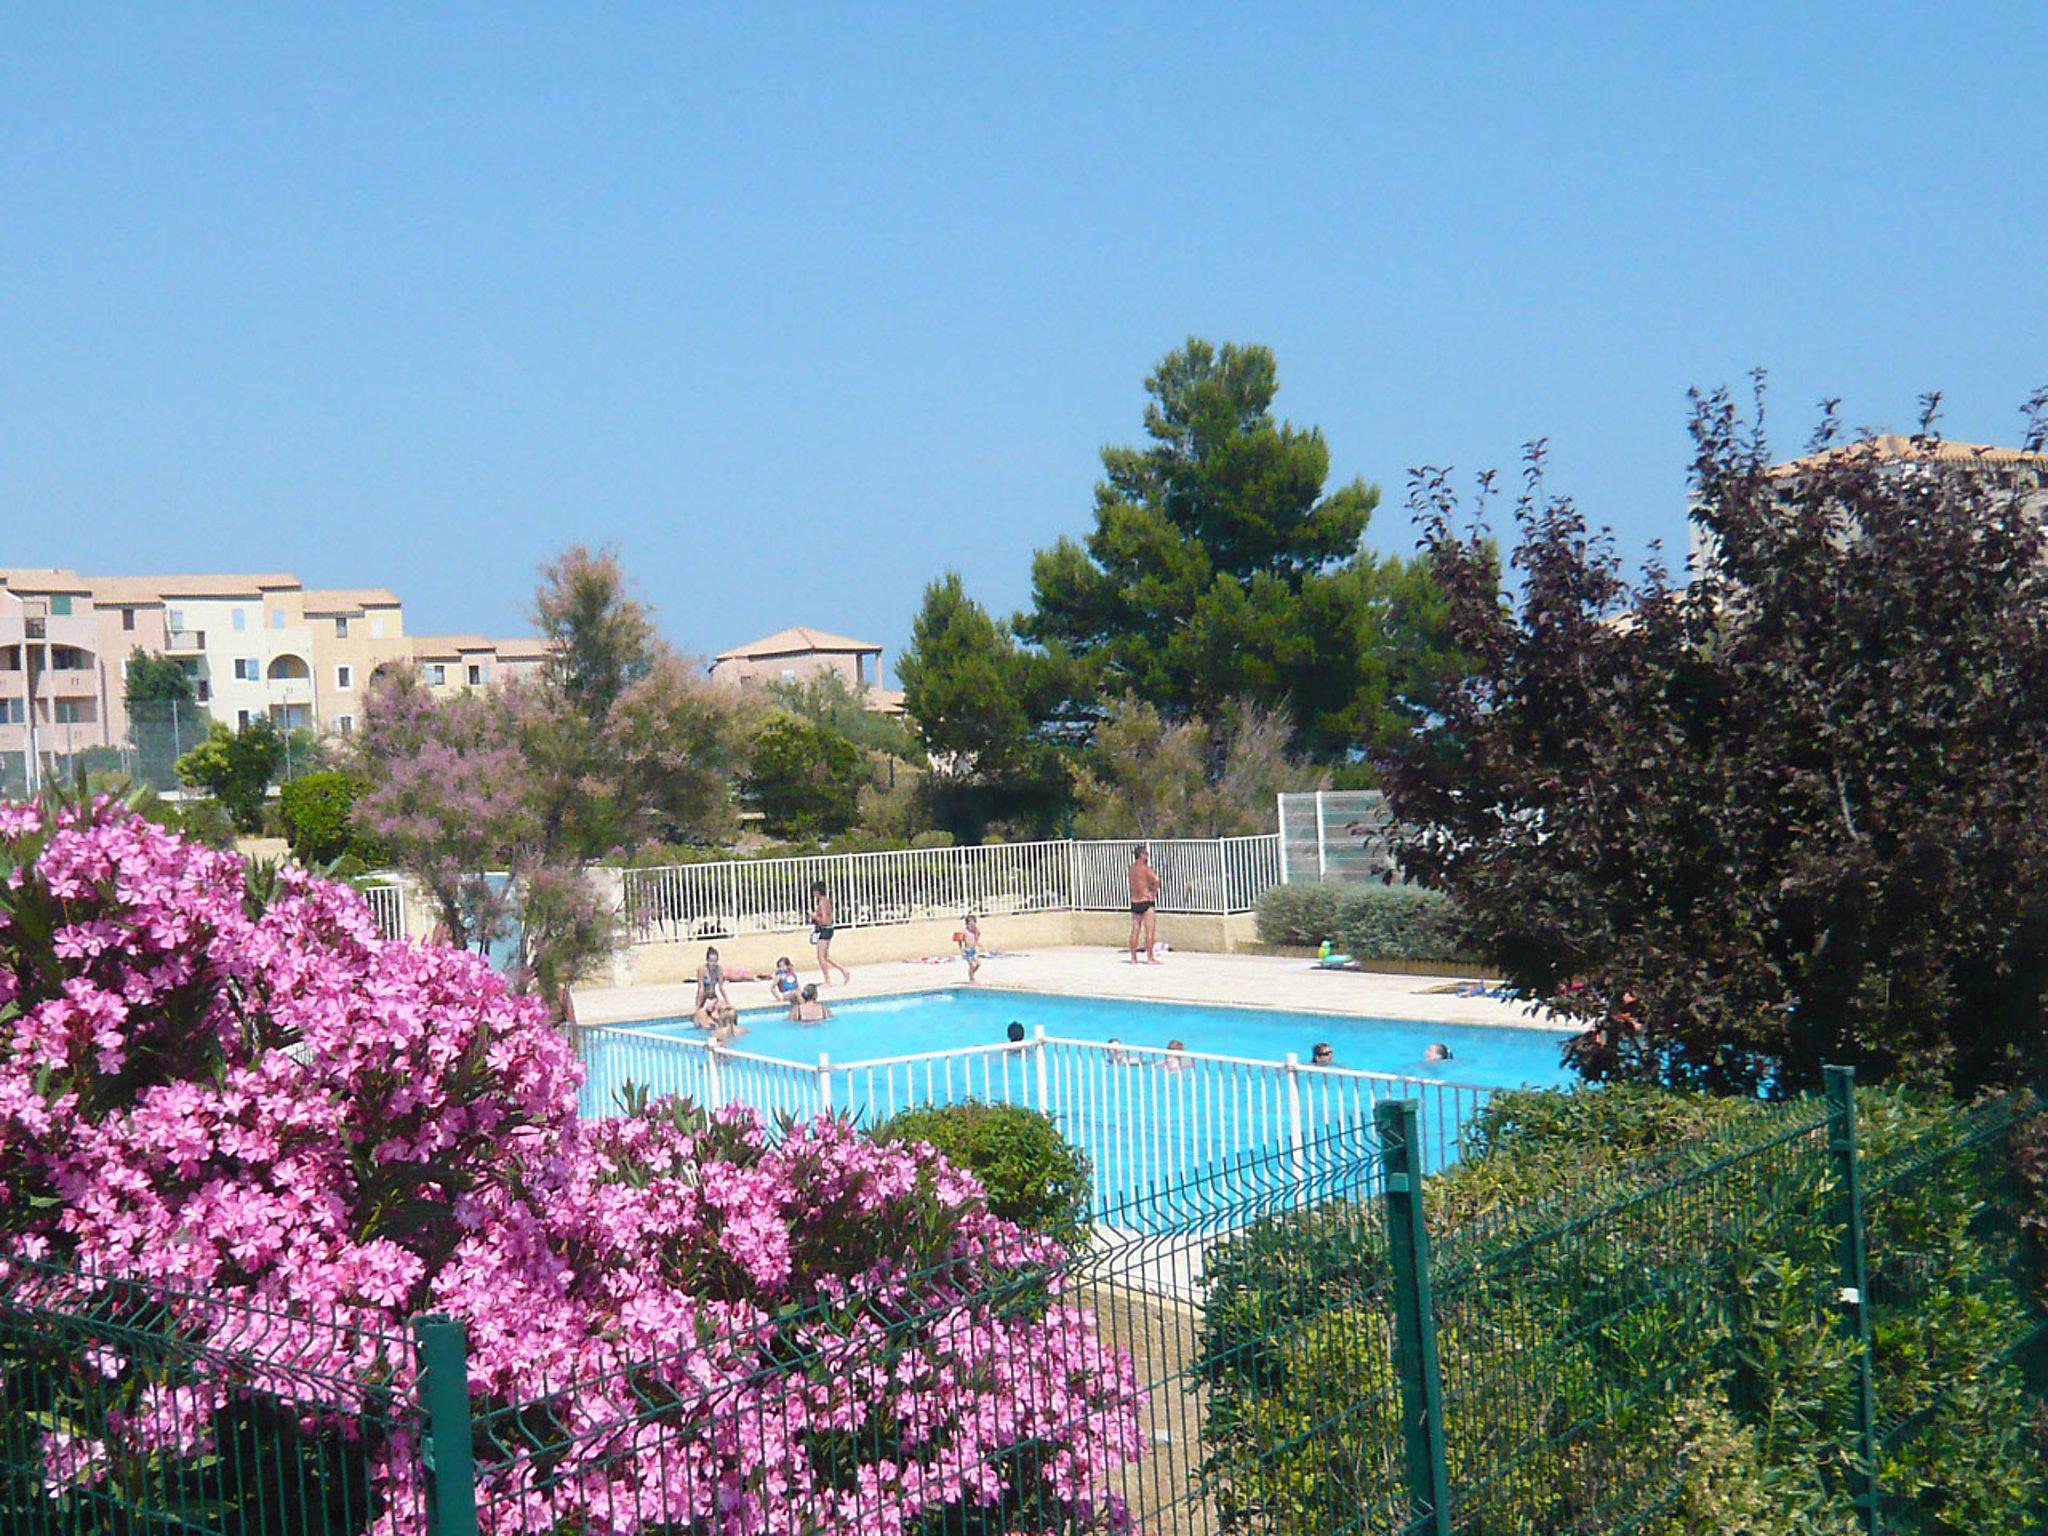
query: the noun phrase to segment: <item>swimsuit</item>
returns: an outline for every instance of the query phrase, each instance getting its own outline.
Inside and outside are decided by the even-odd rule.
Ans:
[[[1150,900],[1143,901],[1133,901],[1130,906],[1133,917],[1142,917],[1152,910],[1154,902]]]
[[[793,974],[779,975],[773,980],[776,991],[784,997],[788,997],[800,994],[801,984]]]
[[[814,923],[812,930],[812,940],[814,944],[830,942],[834,935],[834,927],[830,925],[822,925]]]

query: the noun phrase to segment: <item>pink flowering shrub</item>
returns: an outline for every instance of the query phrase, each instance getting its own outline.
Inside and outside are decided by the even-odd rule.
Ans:
[[[515,996],[477,955],[380,939],[357,894],[290,869],[256,892],[240,859],[182,841],[106,802],[86,811],[0,805],[8,876],[0,910],[0,1401],[32,1404],[40,1431],[38,1497],[69,1500],[99,1489],[142,1503],[206,1481],[220,1526],[302,1521],[400,1536],[425,1529],[407,1319],[440,1310],[466,1322],[484,1526],[490,1532],[1078,1530],[1127,1524],[1106,1475],[1138,1452],[1139,1396],[1130,1367],[1060,1293],[1057,1246],[991,1216],[978,1185],[922,1144],[879,1146],[831,1118],[768,1135],[752,1114],[662,1103],[595,1125],[576,1119],[577,1063],[536,1000]],[[261,1436],[288,1437],[304,1509],[236,1509],[219,1469],[239,1456],[284,1454]]]

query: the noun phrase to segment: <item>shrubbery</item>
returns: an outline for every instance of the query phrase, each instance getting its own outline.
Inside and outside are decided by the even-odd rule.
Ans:
[[[1844,1490],[1854,1372],[1834,1299],[1837,1238],[1823,1131],[1789,1133],[1815,1109],[1612,1087],[1597,1092],[1500,1094],[1472,1126],[1474,1153],[1427,1184],[1451,1480],[1468,1536],[1608,1529],[1631,1510],[1657,1509],[1639,1529],[1660,1536],[1715,1530],[1755,1536],[1847,1536],[1857,1528]],[[2029,1213],[2005,1204],[1996,1223],[1982,1214],[2012,1195],[1993,1140],[1939,1164],[1928,1160],[1970,1143],[1972,1119],[1950,1102],[1866,1089],[1859,1094],[1881,1417],[1921,1425],[1880,1448],[1880,1484],[1913,1508],[1904,1530],[1958,1532],[2042,1530],[2048,1494],[2021,1366],[1997,1347],[2026,1337],[2037,1314],[2039,1271],[2014,1234]],[[1402,1499],[1386,1248],[1375,1208],[1336,1202],[1254,1226],[1208,1255],[1206,1470],[1227,1530],[1309,1536]],[[1683,1169],[1703,1172],[1678,1201],[1645,1194]],[[1591,1214],[1634,1196],[1617,1219]]]
[[[1071,1247],[1082,1236],[1082,1221],[1091,1187],[1091,1166],[1085,1154],[1065,1140],[1048,1117],[1023,1107],[972,1101],[949,1105],[914,1108],[894,1116],[877,1135],[881,1140],[930,1144],[952,1165],[972,1171],[986,1192],[991,1212],[1028,1230],[1044,1233]]]
[[[479,956],[440,946],[382,942],[359,896],[293,865],[256,877],[240,858],[188,844],[108,801],[84,811],[0,803],[0,1006],[0,1305],[9,1317],[8,1400],[35,1402],[41,1473],[0,1486],[0,1508],[49,1507],[60,1525],[91,1520],[95,1493],[206,1501],[163,1512],[167,1526],[235,1530],[256,1513],[236,1502],[285,1499],[281,1525],[316,1527],[342,1484],[378,1536],[421,1530],[421,1463],[391,1414],[415,1389],[413,1354],[379,1345],[425,1309],[465,1321],[475,1410],[522,1426],[478,1445],[489,1533],[633,1528],[763,1530],[799,1511],[807,1531],[864,1532],[884,1509],[907,1530],[1118,1529],[1124,1518],[1102,1481],[1141,1447],[1133,1369],[1059,1293],[1057,1244],[991,1214],[978,1183],[920,1144],[879,1145],[830,1117],[768,1133],[752,1113],[643,1102],[624,1118],[586,1125],[574,1112],[581,1070],[538,1001],[514,994]],[[113,1304],[77,1270],[166,1286],[94,1339],[34,1321]],[[207,1464],[245,1454],[279,1459],[278,1478],[224,1488]],[[267,1309],[252,1360],[247,1305]]]
[[[350,813],[365,786],[360,779],[338,771],[323,771],[295,778],[281,786],[278,804],[286,836],[294,856],[310,867],[323,867],[350,853],[366,864],[376,863],[376,849],[358,836]]]
[[[1258,933],[1262,943],[1315,948],[1327,940],[1336,949],[1361,960],[1464,961],[1470,958],[1457,943],[1453,910],[1445,898],[1431,891],[1373,885],[1309,883],[1275,886],[1260,897],[1256,915]]]

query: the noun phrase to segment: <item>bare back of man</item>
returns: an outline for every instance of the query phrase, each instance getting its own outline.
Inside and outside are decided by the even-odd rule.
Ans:
[[[1150,864],[1148,850],[1140,847],[1133,850],[1133,858],[1129,871],[1132,923],[1130,950],[1131,963],[1140,963],[1141,948],[1145,962],[1159,964],[1154,952],[1156,941],[1156,906],[1162,884],[1159,876]]]

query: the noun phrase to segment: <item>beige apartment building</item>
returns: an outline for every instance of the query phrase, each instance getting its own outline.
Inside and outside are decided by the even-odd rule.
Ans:
[[[773,682],[804,682],[825,674],[837,674],[854,694],[866,694],[870,708],[899,716],[902,712],[902,692],[882,687],[880,645],[798,625],[720,653],[709,668],[712,681],[730,687],[760,686]]]
[[[168,707],[145,728],[164,738],[165,761],[198,740],[212,721],[237,729],[264,718],[280,729],[306,729],[346,736],[357,730],[367,686],[378,671],[393,664],[413,663],[441,697],[538,672],[548,652],[540,639],[494,639],[477,636],[411,636],[399,597],[387,588],[309,589],[290,573],[94,576],[67,569],[0,568],[0,778],[18,783],[31,736],[44,762],[94,748],[140,746],[126,703],[126,662],[137,651],[179,661],[192,684],[195,706]]]
[[[419,636],[412,643],[410,657],[426,687],[437,697],[453,697],[465,691],[486,689],[494,684],[538,675],[548,656],[547,642],[538,638],[496,639],[473,635]]]

